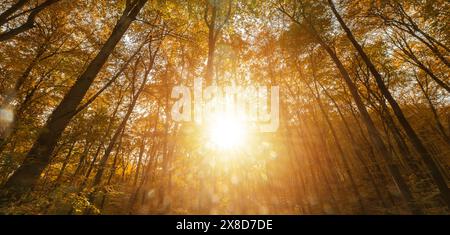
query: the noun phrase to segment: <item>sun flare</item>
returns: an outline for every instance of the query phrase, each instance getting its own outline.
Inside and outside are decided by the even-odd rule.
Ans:
[[[208,141],[212,144],[214,148],[221,150],[236,150],[241,147],[245,144],[246,134],[246,129],[244,123],[236,118],[225,115],[221,115],[214,119],[209,123],[208,130]]]

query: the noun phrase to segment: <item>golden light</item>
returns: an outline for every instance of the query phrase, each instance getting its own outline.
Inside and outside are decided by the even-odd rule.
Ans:
[[[212,119],[209,123],[208,127],[208,135],[207,135],[209,143],[216,149],[223,150],[236,150],[244,145],[246,140],[246,127],[243,122],[234,117],[227,115],[218,115],[217,117]]]

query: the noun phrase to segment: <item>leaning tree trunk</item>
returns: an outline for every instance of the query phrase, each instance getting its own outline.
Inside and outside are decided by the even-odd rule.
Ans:
[[[354,175],[351,171],[350,165],[347,159],[345,154],[341,143],[334,127],[326,111],[323,103],[320,97],[320,94],[316,87],[315,92],[316,92],[314,95],[314,91],[309,84],[306,84],[311,94],[315,99],[324,118],[330,130],[338,151],[341,159],[344,165],[344,171],[348,176],[350,181],[350,185],[352,190],[361,210],[361,212],[365,214],[367,212],[365,207],[363,201],[361,194],[355,182]]]
[[[92,186],[94,187],[100,184],[106,165],[110,155],[122,131],[125,127],[136,105],[140,95],[144,90],[147,81],[150,73],[153,68],[157,50],[151,59],[150,63],[149,68],[147,68],[145,72],[143,81],[138,89],[135,94],[133,94],[131,102],[124,117],[115,132],[108,146],[105,151],[105,152],[100,161],[98,170],[95,176]],[[136,77],[132,78],[136,80]]]
[[[327,52],[335,64],[344,79],[344,81],[349,89],[364,123],[370,136],[370,140],[381,154],[385,161],[387,162],[390,174],[392,175],[393,179],[406,202],[408,203],[408,206],[413,213],[417,214],[421,213],[420,209],[416,205],[413,198],[412,194],[406,182],[403,178],[397,165],[393,162],[393,158],[391,152],[387,148],[382,139],[360,96],[357,87],[351,79],[346,69],[340,60],[335,53],[321,38],[314,29],[310,28],[315,35],[315,38]]]
[[[8,18],[13,14],[22,8],[29,0],[20,0],[15,3],[9,8],[0,14],[0,26],[2,26],[6,23],[8,22]]]
[[[344,30],[347,36],[369,69],[376,81],[378,87],[383,95],[388,101],[392,108],[399,122],[402,126],[409,139],[419,154],[426,165],[439,190],[441,195],[448,208],[450,208],[450,191],[444,177],[441,173],[438,166],[418,136],[409,123],[400,107],[384,83],[381,75],[361,46],[356,40],[351,31],[347,26],[337,10],[332,0],[327,0],[330,6],[339,23]]]
[[[51,114],[41,132],[21,165],[8,180],[5,185],[3,190],[7,193],[7,198],[21,196],[31,188],[38,180],[42,172],[47,166],[51,159],[51,154],[54,149],[57,142],[60,137],[72,118],[74,113],[93,82],[96,76],[107,60],[113,50],[145,4],[148,0],[135,0],[132,4],[128,5],[113,30],[111,35],[96,56],[68,92],[60,103]]]
[[[0,33],[0,41],[5,41],[10,39],[17,35],[27,31],[35,27],[35,21],[38,14],[45,9],[50,6],[56,3],[61,0],[47,0],[41,4],[31,10],[30,9],[30,13],[27,18],[26,22],[19,26],[11,29],[5,32]],[[0,15],[0,21],[3,21],[3,24],[9,21],[8,14],[11,13],[7,11]],[[19,3],[19,8],[23,5],[20,4],[24,1],[21,1],[13,5],[9,10],[16,7]],[[3,17],[7,17],[4,20]],[[2,25],[2,22],[0,22],[0,25]],[[14,9],[16,11],[19,9]],[[13,13],[12,11],[11,14]]]

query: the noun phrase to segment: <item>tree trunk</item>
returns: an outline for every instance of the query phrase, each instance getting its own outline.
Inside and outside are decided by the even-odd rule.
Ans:
[[[35,27],[35,19],[40,12],[51,5],[58,2],[60,0],[47,0],[41,4],[31,10],[30,14],[28,16],[27,21],[23,24],[15,28],[9,30],[0,34],[0,42],[3,41],[10,39],[15,36]],[[21,1],[17,3],[20,5]],[[4,20],[0,18],[0,21]],[[0,24],[1,26],[1,21]]]
[[[413,129],[405,117],[400,107],[387,88],[380,74],[375,67],[375,66],[354,37],[351,31],[347,26],[336,9],[332,0],[327,0],[330,6],[339,23],[346,33],[347,36],[356,49],[370,71],[375,78],[378,87],[391,106],[399,122],[402,126],[414,147],[422,158],[431,174],[439,190],[442,197],[448,208],[450,208],[450,191],[445,179],[441,173],[438,166]]]
[[[6,23],[8,22],[8,18],[13,14],[16,12],[26,4],[30,0],[20,0],[15,3],[9,8],[7,10],[0,14],[0,26],[2,26]]]
[[[60,182],[62,178],[65,171],[67,165],[70,159],[70,157],[75,146],[76,142],[75,140],[70,147],[70,148],[63,162],[63,164],[58,175],[57,179],[55,181],[55,185],[58,185]]]
[[[408,204],[410,209],[413,213],[417,214],[421,213],[420,209],[415,205],[413,197],[411,192],[408,186],[403,178],[400,173],[398,167],[394,164],[392,156],[390,152],[385,145],[382,139],[380,134],[376,128],[374,123],[369,114],[359,94],[358,90],[356,86],[350,77],[346,69],[336,54],[321,37],[312,25],[308,22],[310,32],[321,46],[329,55],[341,74],[344,81],[349,89],[351,94],[360,113],[363,121],[369,133],[370,139],[373,144],[381,154],[388,165],[389,170],[397,186],[403,197]]]
[[[213,5],[212,7],[211,5],[212,12],[210,21],[207,20],[208,8],[208,6],[206,7],[205,11],[205,23],[207,24],[208,28],[208,53],[206,69],[205,80],[206,86],[212,85],[214,77],[213,75],[214,63],[215,56],[216,36],[216,21],[217,7]]]
[[[97,55],[91,62],[87,68],[70,89],[58,106],[53,111],[38,137],[21,165],[8,180],[5,185],[3,190],[7,192],[9,197],[21,196],[31,188],[37,181],[44,168],[48,165],[51,159],[51,154],[56,144],[62,133],[73,117],[73,112],[77,109],[96,76],[103,66],[111,53],[139,12],[148,0],[138,0],[132,5],[127,6],[123,14],[120,18],[113,30],[112,33]]]

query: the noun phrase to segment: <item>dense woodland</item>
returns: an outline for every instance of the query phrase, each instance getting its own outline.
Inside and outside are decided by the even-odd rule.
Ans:
[[[450,2],[442,0],[189,0],[1,0],[0,5],[0,214],[450,214]],[[204,78],[205,84],[280,86],[280,127],[274,133],[248,133],[244,143],[232,149],[208,147],[207,127],[190,122],[176,122],[170,117],[172,87],[181,84],[191,87],[195,78]]]

